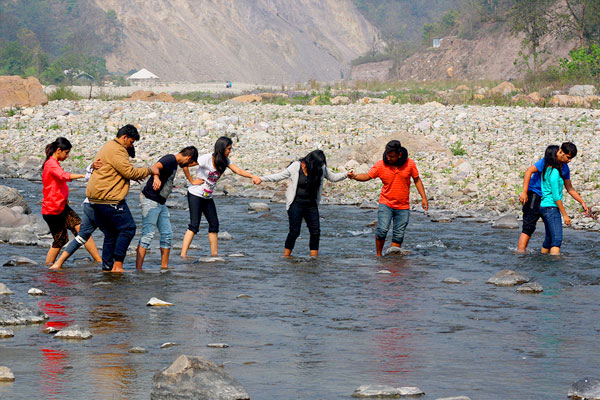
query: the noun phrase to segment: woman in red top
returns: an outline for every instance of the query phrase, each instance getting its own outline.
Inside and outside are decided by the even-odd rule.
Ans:
[[[76,235],[79,230],[81,219],[68,205],[68,198],[69,190],[66,182],[86,177],[85,175],[68,173],[63,170],[59,163],[67,158],[72,147],[71,143],[66,138],[60,137],[53,142],[47,145],[45,151],[47,157],[42,167],[43,199],[41,212],[44,219],[47,223],[53,236],[54,241],[46,256],[46,264],[53,264],[60,250],[68,241],[67,228]],[[101,260],[94,241],[90,237],[85,246],[96,262]]]
[[[409,200],[411,176],[422,199],[422,206],[424,210],[428,210],[428,203],[423,184],[419,177],[417,168],[413,160],[408,158],[408,153],[398,140],[393,140],[387,143],[382,159],[371,168],[368,173],[360,174],[349,173],[347,177],[360,181],[366,181],[376,178],[380,178],[384,185],[381,192],[378,211],[378,226],[376,232],[376,250],[377,256],[381,256],[388,230],[393,219],[393,226],[392,247],[401,247],[404,237],[404,232],[409,221],[410,209],[410,204]]]

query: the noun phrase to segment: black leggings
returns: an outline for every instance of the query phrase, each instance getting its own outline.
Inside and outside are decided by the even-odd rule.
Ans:
[[[309,250],[319,250],[320,230],[319,212],[317,205],[302,205],[295,201],[294,201],[288,210],[289,222],[289,231],[285,243],[285,248],[291,250],[293,249],[297,238],[300,234],[301,224],[303,219],[305,220],[310,233],[309,246]]]
[[[204,214],[209,226],[208,233],[219,233],[219,222],[213,198],[206,199],[192,194],[188,192],[187,194],[190,217],[190,223],[187,228],[195,234],[198,232],[201,218],[201,214]]]

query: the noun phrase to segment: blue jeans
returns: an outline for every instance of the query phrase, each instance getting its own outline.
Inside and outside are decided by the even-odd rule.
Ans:
[[[126,202],[123,201],[117,205],[99,204],[92,204],[97,225],[105,235],[102,252],[103,269],[106,270],[112,269],[114,261],[124,261],[129,245],[135,235],[136,229],[136,225]]]
[[[562,243],[562,221],[560,212],[557,207],[540,207],[540,210],[545,227],[546,234],[545,239],[542,246],[545,249],[549,249],[553,247],[560,247]]]
[[[142,231],[139,243],[139,246],[148,250],[153,239],[156,227],[158,227],[160,238],[160,248],[170,249],[172,245],[172,239],[173,235],[169,217],[169,212],[167,206],[149,199],[142,194],[140,194],[140,202],[142,214]]]
[[[380,240],[385,240],[391,223],[393,219],[392,243],[400,245],[403,244],[404,234],[409,221],[410,213],[410,209],[402,210],[394,209],[384,204],[380,203],[378,209],[377,217],[378,219],[378,224],[376,232],[376,238]]]
[[[75,238],[69,242],[65,250],[69,255],[71,255],[87,242],[97,227],[95,220],[95,216],[94,211],[90,203],[84,201],[83,206],[83,214],[79,232]]]

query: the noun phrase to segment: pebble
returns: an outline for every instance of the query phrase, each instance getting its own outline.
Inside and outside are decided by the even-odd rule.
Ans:
[[[224,262],[225,260],[225,259],[220,257],[200,257],[193,263],[205,263]]]
[[[367,398],[394,398],[402,396],[420,396],[425,394],[419,387],[395,387],[384,385],[362,385],[357,388],[352,395],[352,397]]]
[[[391,274],[392,272],[388,270],[381,270],[377,271],[377,274]]]
[[[141,347],[134,347],[130,349],[127,351],[130,353],[147,353],[147,350],[145,348]]]
[[[442,282],[442,283],[451,284],[459,284],[463,283],[458,279],[453,277],[446,277]]]
[[[240,294],[236,296],[237,299],[246,298],[252,298],[252,296],[247,294]]]
[[[211,343],[207,344],[207,347],[216,348],[228,348],[229,346],[228,344],[224,343]]]
[[[227,231],[223,231],[218,233],[218,239],[221,240],[227,241],[232,240],[234,239],[232,235],[228,232]]]
[[[15,381],[15,379],[14,375],[11,370],[7,367],[3,366],[0,366],[0,382],[11,382]]]
[[[47,294],[42,290],[37,288],[36,288],[31,288],[28,290],[28,294],[34,296],[42,296]]]
[[[9,338],[14,337],[14,333],[12,330],[3,328],[0,328],[0,338]]]
[[[173,304],[159,299],[155,297],[152,297],[147,303],[146,305],[149,306],[173,306]]]
[[[167,343],[163,343],[160,347],[161,349],[166,348],[172,347],[174,346],[178,346],[178,344],[173,342],[165,342]]]
[[[228,257],[232,257],[234,258],[238,257],[236,258],[246,257],[246,254],[242,252],[237,252],[239,253],[233,253],[228,255]]]
[[[55,334],[55,337],[64,339],[83,340],[90,339],[92,335],[90,331],[86,329],[82,329],[77,325],[73,325],[61,330]]]
[[[50,326],[49,326],[42,330],[42,333],[47,334],[51,334],[55,333],[59,331],[57,328]]]

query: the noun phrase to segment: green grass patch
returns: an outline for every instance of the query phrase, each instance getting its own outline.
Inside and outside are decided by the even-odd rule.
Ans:
[[[64,86],[59,86],[52,92],[48,96],[48,101],[63,100],[79,100],[82,98],[76,92],[69,88]]]

